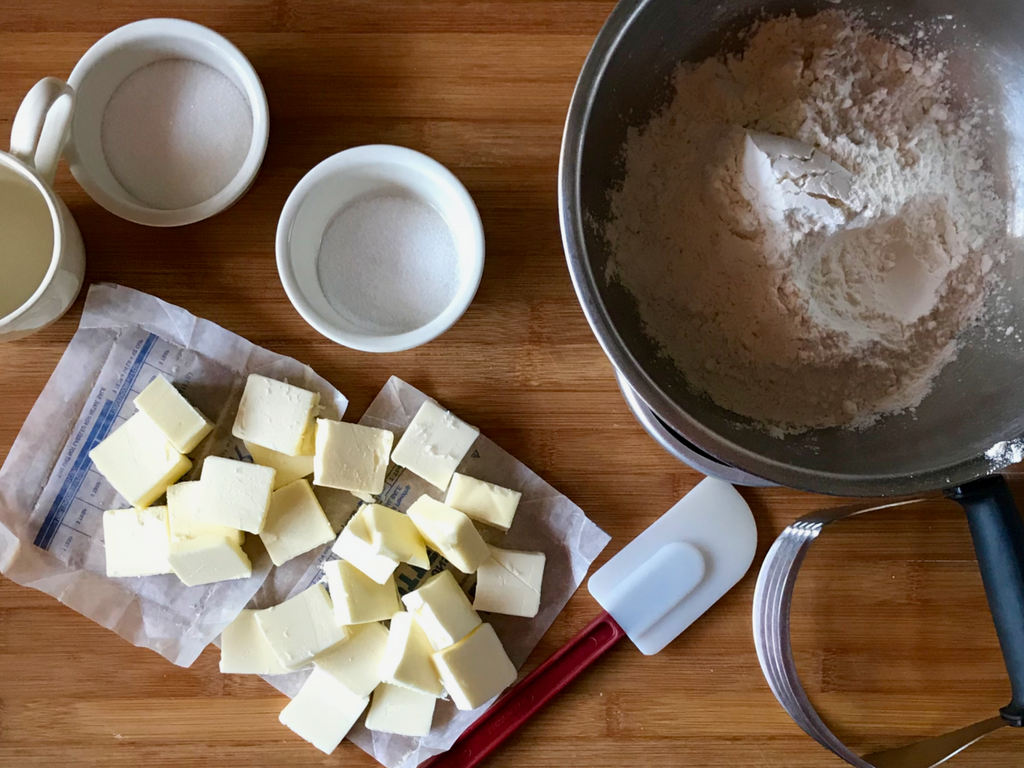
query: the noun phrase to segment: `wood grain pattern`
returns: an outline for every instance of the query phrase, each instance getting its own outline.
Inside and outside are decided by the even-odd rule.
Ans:
[[[633,421],[576,303],[562,256],[556,210],[556,168],[562,122],[579,68],[611,4],[610,0],[244,0],[173,2],[169,0],[8,0],[0,6],[0,136],[5,145],[14,111],[29,86],[45,75],[65,76],[92,42],[115,26],[152,15],[186,17],[225,33],[251,58],[267,89],[272,117],[270,146],[260,178],[239,205],[212,220],[177,230],[147,229],[117,219],[90,201],[62,167],[56,186],[79,221],[88,249],[88,281],[115,281],[165,298],[276,351],[306,361],[350,396],[357,416],[392,373],[441,399],[577,502],[615,538],[601,564],[701,479],[661,451]],[[822,540],[807,561],[793,631],[807,685],[822,711],[854,748],[864,751],[894,746],[989,717],[1010,697],[962,514],[940,502],[923,509],[844,524]],[[136,649],[46,596],[0,579],[0,766],[212,766],[374,764],[350,744],[328,760],[276,723],[284,699],[260,680],[220,675],[210,650],[190,669],[175,668],[151,652]],[[401,354],[374,356],[336,347],[309,329],[289,305],[277,278],[272,245],[277,216],[286,196],[305,171],[336,150],[369,142],[399,143],[429,153],[462,177],[480,207],[487,235],[487,263],[478,299],[454,329],[431,345]],[[492,766],[840,766],[797,728],[775,702],[758,668],[750,636],[754,571],[712,611],[659,656],[645,659],[625,642],[491,759]],[[81,301],[66,318],[33,338],[0,347],[0,459],[4,456],[77,325]],[[836,501],[784,489],[744,491],[757,516],[762,539],[758,561],[784,526],[803,513]],[[951,763],[955,766],[1023,766],[1020,734],[1003,731]],[[541,643],[529,666],[553,652],[596,613],[596,603],[581,589]]]

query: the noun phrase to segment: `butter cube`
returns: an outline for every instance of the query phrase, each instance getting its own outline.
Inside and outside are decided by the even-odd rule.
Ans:
[[[433,715],[437,699],[432,695],[393,685],[384,682],[374,691],[371,704],[365,722],[366,727],[371,730],[415,737],[424,737],[430,732]]]
[[[316,584],[297,595],[274,607],[256,611],[255,618],[273,652],[284,667],[294,670],[308,664],[314,657],[346,639],[349,633],[347,629],[338,624],[334,616],[332,601],[323,584]]]
[[[260,536],[274,564],[279,566],[291,559],[316,547],[330,542],[336,535],[308,481],[300,479],[273,492],[265,524]]]
[[[457,644],[436,652],[432,656],[446,690],[459,710],[473,710],[485,704],[515,682],[517,675],[517,670],[508,657],[491,624],[484,623]]]
[[[158,375],[134,400],[135,407],[153,422],[178,452],[185,454],[193,450],[212,430],[212,425],[205,416],[192,406],[165,377]]]
[[[364,574],[379,584],[385,584],[399,565],[399,561],[381,553],[372,543],[370,534],[366,526],[364,512],[367,507],[361,507],[352,517],[342,531],[332,548],[334,553],[357,568]]]
[[[424,540],[412,520],[406,515],[396,510],[377,504],[371,504],[360,509],[371,543],[376,552],[398,561],[407,563],[422,569],[429,569],[429,561]]]
[[[136,413],[89,452],[89,456],[96,468],[125,500],[135,507],[147,507],[165,493],[166,489],[188,471],[192,465],[190,460],[179,453],[150,419],[144,413]]]
[[[315,439],[314,484],[346,490],[354,493],[374,495],[380,493],[383,489],[391,449],[394,437],[391,431],[326,419],[318,419]]]
[[[311,444],[309,455],[292,456],[265,448],[249,441],[243,441],[255,464],[275,469],[275,490],[291,483],[298,479],[307,477],[313,474],[314,466],[313,448]]]
[[[521,497],[521,493],[513,490],[479,480],[456,472],[452,478],[445,501],[446,504],[464,513],[472,519],[507,532],[511,525]]]
[[[388,641],[379,669],[383,681],[439,698],[444,691],[437,670],[431,659],[432,647],[426,635],[412,614],[404,612],[399,612],[392,616]]]
[[[381,682],[379,668],[388,640],[388,631],[379,621],[351,627],[349,639],[321,654],[314,659],[314,666],[327,672],[357,696],[368,696]]]
[[[308,453],[309,432],[319,406],[320,396],[316,393],[256,374],[249,374],[232,429],[232,434],[238,438],[290,456]]]
[[[350,563],[343,560],[332,560],[323,565],[334,606],[334,611],[337,622],[345,626],[387,620],[399,607],[398,593],[394,580],[390,576],[383,585],[376,583]]]
[[[469,574],[475,572],[481,563],[489,557],[490,553],[486,544],[470,519],[463,513],[425,495],[415,501],[408,510],[407,514],[421,534],[428,545],[444,557],[462,572]]]
[[[107,575],[111,577],[132,577],[172,573],[169,558],[169,540],[167,528],[167,508],[163,506],[140,509],[107,510],[103,514],[103,528]]]
[[[329,756],[338,746],[353,726],[369,703],[369,697],[358,697],[331,676],[322,670],[314,669],[295,697],[280,714],[279,721],[299,736]]]
[[[467,424],[439,406],[436,402],[428,400],[421,407],[401,438],[393,453],[392,460],[442,490],[446,489],[453,474],[474,443],[479,434],[479,430]]]
[[[481,624],[481,619],[450,571],[444,571],[424,581],[416,590],[406,594],[402,600],[408,611],[413,613],[429,639],[434,650],[439,650],[452,645],[466,636]]]
[[[222,536],[233,539],[240,545],[244,542],[244,532],[224,526],[205,522],[200,511],[202,496],[200,481],[178,482],[167,489],[167,515],[170,540],[191,539],[207,535]]]
[[[201,500],[199,512],[204,521],[252,533],[260,533],[264,526],[269,507],[276,470],[244,462],[210,455],[203,462],[201,478]]]
[[[543,553],[506,550],[490,546],[491,556],[482,564],[477,572],[477,582],[474,606],[475,610],[532,618],[536,615],[539,609],[544,569],[546,558]]]
[[[254,610],[243,609],[233,622],[225,628],[221,635],[221,657],[219,666],[221,673],[232,674],[252,674],[267,675],[286,674],[291,671],[281,665],[256,622]]]
[[[180,580],[187,586],[198,586],[216,582],[248,578],[252,573],[251,562],[234,537],[216,536],[201,536],[196,538],[176,540],[170,543],[169,560],[173,570]]]

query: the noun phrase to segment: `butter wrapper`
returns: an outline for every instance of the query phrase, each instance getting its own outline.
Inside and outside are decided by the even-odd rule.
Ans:
[[[319,393],[324,417],[341,418],[348,399],[304,364],[255,345],[233,333],[152,296],[117,285],[93,285],[89,291],[80,326],[22,428],[0,472],[0,573],[20,584],[41,590],[138,646],[150,648],[179,666],[189,666],[264,584],[273,566],[258,537],[248,535],[244,547],[254,566],[251,578],[188,588],[173,575],[115,579],[106,577],[101,515],[105,509],[130,507],[95,469],[87,455],[92,448],[136,411],[132,400],[158,373],[166,376],[214,423],[214,431],[190,455],[195,466],[183,480],[198,478],[203,457],[212,454],[250,461],[243,444],[230,435],[234,417],[248,373],[260,373]],[[303,568],[317,555],[313,553],[289,565]]]

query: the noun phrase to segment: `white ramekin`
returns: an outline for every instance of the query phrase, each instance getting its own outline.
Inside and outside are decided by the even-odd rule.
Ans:
[[[278,270],[287,295],[301,316],[315,329],[328,338],[344,346],[367,352],[396,352],[417,347],[441,335],[459,319],[473,300],[482,276],[484,260],[484,237],[481,219],[471,196],[455,175],[438,162],[414,150],[389,145],[371,145],[352,148],[329,157],[311,170],[295,187],[285,204],[277,227],[276,248]],[[330,306],[318,279],[317,260],[323,233],[336,214],[355,199],[376,192],[397,188],[428,203],[441,214],[452,231],[458,255],[459,281],[455,296],[447,307],[432,321],[414,330],[397,334],[378,333],[350,321]]]
[[[78,62],[67,81],[76,93],[76,105],[68,144],[65,150],[72,174],[90,197],[111,213],[133,222],[150,226],[169,227],[193,223],[215,215],[234,204],[248,189],[257,175],[266,150],[269,134],[269,112],[264,89],[253,67],[242,53],[224,37],[201,25],[179,19],[147,19],[118,28],[95,43]],[[187,59],[212,67],[230,79],[246,97],[252,113],[253,129],[249,152],[234,179],[221,191],[207,200],[187,208],[168,210],[150,208],[129,195],[117,181],[108,167],[102,147],[101,130],[103,115],[110,97],[127,76],[144,66],[163,59]]]

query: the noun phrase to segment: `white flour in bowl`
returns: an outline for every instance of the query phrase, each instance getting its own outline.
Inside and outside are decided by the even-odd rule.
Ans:
[[[1004,208],[981,161],[986,133],[978,116],[953,109],[944,55],[916,54],[872,35],[861,22],[831,10],[810,18],[784,17],[759,24],[742,53],[679,68],[673,102],[641,129],[631,129],[626,144],[623,186],[611,192],[611,217],[603,229],[612,251],[607,272],[636,298],[645,329],[691,384],[722,406],[780,431],[836,425],[864,426],[882,415],[918,405],[937,374],[955,355],[957,333],[979,320],[992,256],[999,250]],[[816,188],[770,164],[781,159],[764,133],[800,140],[852,172],[850,189]]]

